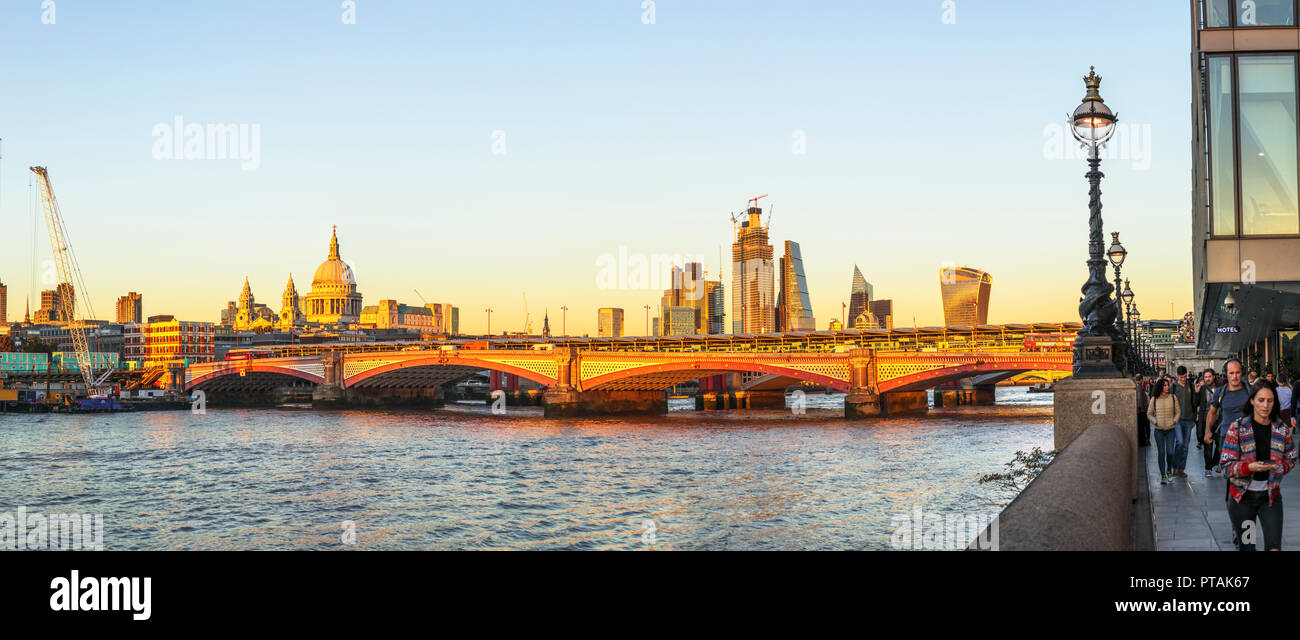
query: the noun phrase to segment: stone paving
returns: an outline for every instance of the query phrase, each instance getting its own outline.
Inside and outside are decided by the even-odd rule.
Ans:
[[[1156,445],[1139,448],[1139,455],[1145,456],[1146,480],[1148,484],[1156,549],[1162,551],[1234,550],[1231,527],[1225,502],[1226,480],[1221,477],[1204,478],[1203,451],[1193,446],[1189,449],[1186,472],[1189,478],[1176,478],[1169,484],[1161,486]],[[1282,488],[1284,518],[1282,550],[1300,550],[1300,467],[1285,476]],[[1263,538],[1259,536],[1256,547],[1263,549]]]

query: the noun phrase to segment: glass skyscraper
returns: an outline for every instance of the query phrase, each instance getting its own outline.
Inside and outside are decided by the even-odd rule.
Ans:
[[[987,324],[987,320],[992,281],[991,275],[978,269],[967,267],[955,267],[947,266],[940,269],[940,283],[945,322],[949,326],[957,325],[968,326]]]
[[[785,245],[785,254],[780,260],[781,279],[777,307],[778,331],[809,331],[816,330],[800,248],[797,242],[786,240]]]
[[[850,327],[855,326],[858,316],[869,310],[869,304],[873,298],[873,289],[871,284],[867,282],[857,265],[855,265],[850,294],[849,307],[847,322]]]

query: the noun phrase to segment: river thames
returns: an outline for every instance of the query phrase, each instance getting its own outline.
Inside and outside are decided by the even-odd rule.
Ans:
[[[105,550],[202,549],[647,549],[888,549],[899,519],[918,505],[935,514],[995,514],[1010,498],[978,484],[979,475],[1001,470],[1017,451],[1052,445],[1052,395],[1000,387],[997,406],[933,409],[925,416],[851,422],[842,419],[842,395],[810,395],[806,415],[783,411],[694,412],[687,401],[670,401],[670,413],[656,417],[547,420],[539,407],[511,407],[506,415],[493,415],[484,404],[456,404],[434,411],[347,411],[210,409],[202,416],[187,412],[69,415],[0,414],[0,512],[103,513]]]

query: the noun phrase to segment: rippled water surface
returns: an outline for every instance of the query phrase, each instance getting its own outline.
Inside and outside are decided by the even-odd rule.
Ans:
[[[918,504],[941,513],[989,513],[1007,500],[976,484],[980,474],[1001,469],[1017,450],[1052,446],[1051,395],[999,388],[997,406],[936,409],[921,417],[850,423],[842,418],[842,395],[810,396],[806,416],[784,411],[702,412],[675,410],[662,417],[545,420],[539,407],[511,408],[509,415],[493,416],[484,405],[461,404],[434,411],[329,412],[295,409],[76,415],[0,415],[0,512],[103,513],[106,549],[889,549],[893,519]],[[356,546],[342,545],[345,520],[355,524]],[[654,520],[654,543],[643,542],[644,520]],[[672,401],[673,410],[690,402]]]

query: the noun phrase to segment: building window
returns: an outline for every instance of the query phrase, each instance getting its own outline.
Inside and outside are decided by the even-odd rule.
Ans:
[[[1207,28],[1224,28],[1231,27],[1231,3],[1235,0],[1205,0],[1205,24]]]
[[[1296,7],[1296,0],[1201,0],[1205,28],[1237,28],[1291,26],[1295,25]]]
[[[1235,0],[1236,10],[1235,16],[1238,27],[1265,26],[1289,26],[1295,24],[1295,0]]]
[[[1208,58],[1207,100],[1209,116],[1209,131],[1212,222],[1213,236],[1236,236],[1235,178],[1235,146],[1233,142],[1233,122],[1232,59],[1227,56]]]
[[[1241,176],[1242,235],[1292,235],[1300,233],[1300,211],[1297,207],[1297,146],[1295,57],[1291,55],[1275,56],[1242,56],[1238,59],[1239,83],[1239,151]]]

